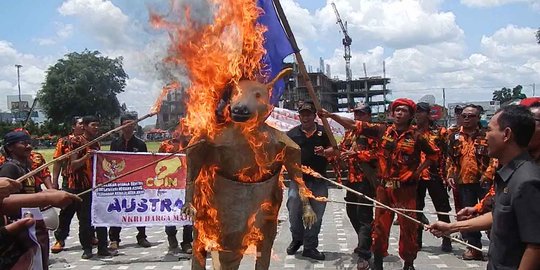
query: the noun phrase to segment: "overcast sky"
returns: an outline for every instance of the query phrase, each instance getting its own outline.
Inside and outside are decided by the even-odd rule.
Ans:
[[[522,84],[526,95],[532,95],[532,84],[536,83],[536,95],[540,95],[540,47],[535,40],[535,32],[540,26],[540,0],[334,0],[343,20],[347,21],[353,42],[351,47],[353,77],[363,77],[362,63],[366,63],[368,76],[382,76],[382,62],[386,61],[386,73],[392,80],[389,86],[393,91],[391,98],[406,97],[417,99],[426,94],[433,94],[442,104],[442,87],[446,88],[447,102],[489,100],[494,89]],[[67,53],[86,49],[97,50],[110,57],[123,56],[126,71],[130,77],[125,92],[118,97],[131,109],[143,114],[148,112],[163,84],[155,67],[165,53],[167,35],[152,29],[148,23],[148,7],[165,11],[170,1],[84,0],[49,0],[45,1],[25,0],[0,0],[0,110],[6,110],[6,94],[17,94],[16,64],[21,64],[21,89],[23,94],[35,94],[44,80],[46,69]],[[289,19],[307,64],[317,70],[320,56],[331,66],[332,76],[345,77],[342,38],[330,1],[322,0],[281,0],[282,4]]]

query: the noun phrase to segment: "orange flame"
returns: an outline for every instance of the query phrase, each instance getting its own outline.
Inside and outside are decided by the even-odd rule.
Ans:
[[[303,194],[305,196],[321,202],[325,202],[329,199],[323,196],[319,197],[313,195],[313,194],[309,189],[304,186],[306,185],[303,185],[299,186],[299,192]],[[322,179],[326,179],[326,178],[322,176],[322,175],[311,168],[307,166],[303,165],[301,167],[303,173],[308,174],[314,177]],[[298,179],[295,181],[302,181],[303,184],[303,179]]]
[[[172,91],[180,88],[180,83],[176,81],[174,81],[164,86],[158,98],[155,103],[151,108],[151,113],[158,113],[160,110],[163,102],[168,93]]]
[[[191,85],[187,91],[188,95],[186,122],[195,137],[206,136],[213,138],[219,129],[215,113],[219,101],[228,85],[234,87],[242,79],[255,80],[262,72],[261,60],[265,52],[263,45],[265,27],[255,22],[262,11],[257,6],[254,0],[208,0],[216,9],[212,24],[202,24],[192,18],[190,8],[186,7],[181,14],[171,14],[178,17],[187,19],[184,23],[178,23],[155,14],[151,14],[151,22],[154,27],[168,30],[171,38],[171,45],[169,49],[169,55],[164,61],[183,67],[188,70]]]
[[[221,250],[218,239],[220,232],[220,228],[218,224],[218,216],[217,209],[211,206],[212,204],[211,199],[213,194],[212,183],[218,168],[216,165],[211,167],[202,169],[195,182],[200,193],[193,197],[193,201],[194,205],[197,210],[197,222],[194,223],[199,235],[195,241],[202,241],[201,246],[204,246],[206,250]],[[202,261],[206,258],[196,258]]]
[[[181,67],[189,72],[190,85],[186,91],[187,95],[185,124],[196,142],[200,138],[205,138],[211,141],[225,125],[218,123],[216,112],[220,101],[228,89],[232,89],[232,98],[242,95],[239,85],[240,80],[256,80],[268,74],[260,60],[265,54],[263,33],[268,29],[256,21],[262,12],[254,0],[208,0],[215,10],[212,22],[208,24],[199,22],[190,8],[172,9],[170,15],[162,16],[152,13],[150,17],[151,24],[156,28],[167,30],[171,40],[168,56],[163,60],[170,65]],[[193,202],[197,212],[197,221],[195,225],[198,232],[197,242],[198,246],[204,246],[206,250],[222,250],[219,241],[220,230],[217,209],[212,207],[213,181],[216,176],[217,166],[213,165],[202,169],[195,183],[198,192],[194,197]],[[248,144],[252,154],[257,165],[242,169],[235,175],[241,182],[256,182],[273,173],[271,165],[283,160],[285,155],[284,150],[273,157],[263,148],[268,139],[268,134],[259,130],[261,120],[266,115],[256,115],[246,122],[237,124]],[[243,239],[243,246],[248,247],[262,240],[263,235],[259,229],[254,226],[256,215],[254,214],[248,220],[248,230]],[[260,211],[277,211],[269,201],[261,205]],[[224,115],[226,122],[231,121],[226,109]],[[166,86],[161,94],[166,96]],[[267,115],[271,110],[269,103]],[[206,258],[195,258],[202,261]]]

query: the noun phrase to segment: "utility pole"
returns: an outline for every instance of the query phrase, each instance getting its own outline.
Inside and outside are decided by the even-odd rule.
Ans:
[[[19,100],[18,107],[18,119],[22,119],[21,115],[22,107],[21,93],[20,82],[20,71],[19,71],[22,66],[23,65],[17,64],[15,66],[17,70],[17,74],[18,90],[18,96]]]
[[[442,88],[443,102],[443,110],[446,110],[445,117],[445,121],[444,119],[445,125],[446,126],[448,126],[448,110],[446,108],[446,101],[445,88]]]
[[[533,96],[535,96],[535,83],[533,83],[532,86],[533,92]]]
[[[368,81],[366,65],[367,64],[363,63],[363,68],[365,77],[364,84],[365,96],[365,100],[364,100],[366,104],[369,104],[369,98]]]
[[[385,61],[383,61],[383,97],[384,103],[383,105],[384,109],[385,114],[386,112],[386,90],[387,92],[386,85],[386,76]]]

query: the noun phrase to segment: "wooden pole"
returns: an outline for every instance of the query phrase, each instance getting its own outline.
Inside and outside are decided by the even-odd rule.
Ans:
[[[320,102],[318,98],[315,93],[312,83],[310,79],[303,59],[300,53],[300,50],[297,43],[293,33],[279,0],[273,0],[278,15],[280,19],[294,51],[297,60],[300,73],[306,84],[307,89],[309,95],[318,111],[321,111],[322,107]],[[323,127],[328,137],[332,147],[337,148],[337,143],[326,118],[321,118],[322,124],[323,122]]]
[[[433,212],[421,210],[412,209],[398,208],[393,208],[399,211],[408,212],[431,214],[443,215],[456,217],[458,215],[454,214],[445,212]],[[326,202],[344,204],[372,207],[379,208],[384,208],[376,204],[360,203],[344,201],[331,200],[327,199]]]
[[[332,184],[342,188],[350,192],[368,200],[372,202],[380,207],[393,212],[423,227],[424,229],[428,227],[420,221],[410,216],[405,214],[401,211],[397,210],[397,209],[384,204],[370,197],[365,195],[362,193],[342,184],[336,182],[330,179],[323,176],[312,169],[306,166],[302,166],[303,173],[308,174],[312,176],[329,182]],[[444,237],[446,237],[454,241],[481,252],[483,251],[479,248],[461,240],[454,238],[445,235]]]
[[[105,138],[118,131],[130,125],[137,123],[157,114],[157,112],[152,112],[132,122],[122,125],[107,132],[89,142],[88,142],[83,145],[48,162],[31,171],[20,177],[15,181],[22,182],[26,179],[35,175],[53,163],[67,158],[93,144],[100,141]]]

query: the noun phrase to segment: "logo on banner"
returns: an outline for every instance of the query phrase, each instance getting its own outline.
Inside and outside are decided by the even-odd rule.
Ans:
[[[155,169],[156,176],[152,178],[147,178],[145,187],[149,188],[174,187],[178,185],[178,178],[172,176],[179,171],[182,167],[182,163],[180,157],[174,157],[174,158],[163,160],[157,163]]]
[[[102,165],[102,169],[105,173],[104,172],[104,176],[110,180],[111,179],[116,178],[119,174],[121,172],[126,168],[125,160],[122,159],[119,163],[118,160],[114,160],[114,159],[110,161],[105,158],[103,158]]]

